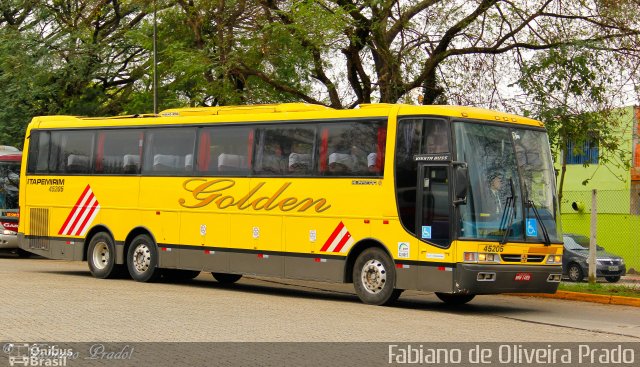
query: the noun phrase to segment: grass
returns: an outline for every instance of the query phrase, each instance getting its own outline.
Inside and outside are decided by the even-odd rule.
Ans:
[[[597,283],[592,285],[587,282],[577,283],[561,282],[558,290],[567,291],[614,296],[622,296],[627,297],[640,298],[640,284],[613,284]]]

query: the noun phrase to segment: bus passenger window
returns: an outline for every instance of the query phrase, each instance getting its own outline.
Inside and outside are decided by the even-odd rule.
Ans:
[[[381,175],[383,166],[386,134],[386,123],[379,121],[360,121],[354,122],[327,123],[322,125],[322,137],[320,155],[320,174],[351,177]]]
[[[51,141],[52,145],[50,165],[49,169],[51,173],[89,173],[91,170],[91,158],[93,154],[94,138],[94,131],[57,131],[51,133]]]
[[[244,176],[249,172],[250,162],[249,158],[252,129],[244,126],[216,126],[199,129],[199,142],[198,153],[196,156],[197,161],[195,164],[197,175],[221,175]]]
[[[90,167],[90,163],[89,156],[86,155],[70,154],[67,157],[67,161],[66,172],[75,173],[84,173],[88,172]]]
[[[139,172],[140,164],[140,155],[131,154],[127,154],[123,156],[123,173],[128,174],[134,174]]]
[[[30,140],[28,161],[27,170],[28,173],[45,173],[48,171],[49,159],[50,132],[46,131],[32,131]]]
[[[98,173],[115,175],[126,174],[138,174],[140,166],[140,158],[143,136],[142,130],[134,129],[118,129],[99,132],[97,139],[97,145],[95,163],[95,172]]]
[[[310,167],[311,163],[311,154],[299,153],[291,153],[289,157],[289,172],[296,172],[303,173],[308,171]]]
[[[257,130],[257,135],[255,153],[254,173],[258,175],[307,175],[311,173],[314,162],[315,138],[315,127],[292,125],[282,125],[278,126],[269,126],[263,127]]]
[[[193,157],[195,146],[195,128],[157,128],[148,130],[145,134],[145,149],[143,169],[144,173],[163,174],[167,174],[176,176],[187,175],[191,175],[191,169],[186,170],[188,157]]]

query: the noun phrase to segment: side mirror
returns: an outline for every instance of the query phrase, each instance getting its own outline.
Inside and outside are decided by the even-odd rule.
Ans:
[[[464,162],[453,162],[454,180],[454,195],[453,205],[467,204],[467,196],[469,185],[468,165]]]

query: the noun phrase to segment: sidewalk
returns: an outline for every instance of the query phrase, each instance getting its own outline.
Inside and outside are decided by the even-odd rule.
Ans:
[[[640,307],[640,298],[606,295],[567,291],[558,290],[555,294],[511,294],[514,295],[560,299],[567,300],[617,305],[623,305],[636,307]],[[605,281],[599,284],[622,285],[634,288],[640,287],[640,275],[636,274],[628,274],[621,278],[619,282],[615,283],[609,283]]]
[[[623,276],[619,282],[621,284],[640,284],[640,274],[628,274],[624,276]]]

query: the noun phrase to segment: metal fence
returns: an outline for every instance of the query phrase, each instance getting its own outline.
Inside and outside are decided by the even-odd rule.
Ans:
[[[635,197],[639,194],[633,190],[597,190],[597,245],[604,247],[607,252],[620,256],[624,259],[628,273],[640,273],[640,198]],[[562,223],[564,233],[575,233],[590,236],[592,190],[583,191],[567,191],[563,192],[561,201]]]

